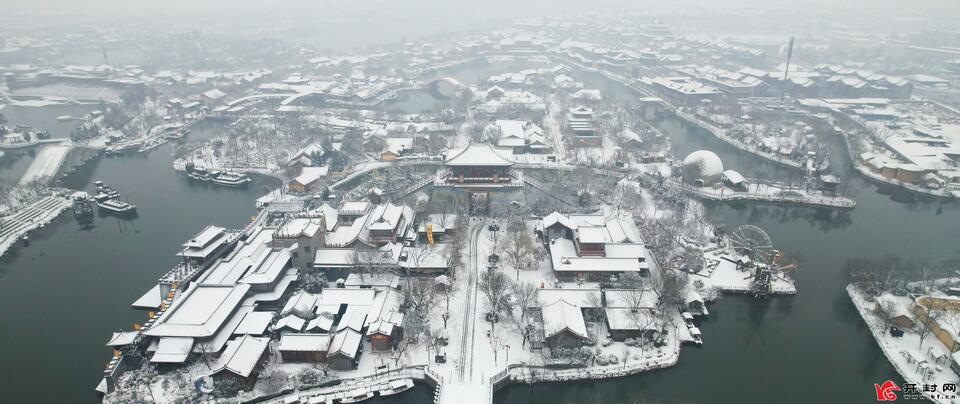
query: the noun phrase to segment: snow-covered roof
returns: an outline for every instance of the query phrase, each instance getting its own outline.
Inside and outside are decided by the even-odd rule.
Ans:
[[[317,302],[319,306],[343,305],[354,306],[369,306],[374,299],[377,291],[373,289],[362,289],[328,288],[323,290]]]
[[[266,330],[274,316],[274,312],[260,311],[254,311],[246,314],[233,332],[234,335],[241,335],[245,334],[254,335],[262,335]]]
[[[215,373],[225,370],[236,374],[243,377],[248,377],[252,372],[260,360],[267,348],[270,340],[269,338],[261,338],[244,335],[238,339],[228,342],[225,350],[219,357],[216,363],[213,367]]]
[[[290,249],[282,249],[280,250],[271,250],[263,254],[260,259],[254,262],[250,270],[238,281],[243,283],[256,285],[261,284],[273,284],[282,272],[290,263],[292,255]]]
[[[482,144],[472,144],[461,150],[452,153],[446,160],[444,164],[448,166],[513,166],[512,155],[509,151],[495,148],[489,144],[484,143]]]
[[[301,334],[288,334],[286,333],[281,335],[280,341],[277,348],[279,351],[296,352],[326,352],[330,346],[331,340],[331,336],[326,334],[311,334],[307,333]]]
[[[606,307],[617,308],[624,308],[629,307],[633,304],[637,304],[637,307],[650,308],[654,308],[658,306],[659,297],[655,291],[651,289],[645,289],[641,292],[633,289],[605,289],[606,303]]]
[[[369,209],[373,205],[368,201],[344,201],[337,212],[341,215],[352,215],[357,216],[365,214]]]
[[[555,272],[636,272],[650,268],[644,254],[643,258],[634,256],[579,256],[574,241],[564,238],[558,238],[550,241],[549,249]],[[608,245],[603,248],[608,249],[612,245]],[[617,247],[612,248],[618,251]]]
[[[405,214],[409,216],[411,212],[406,212],[405,206],[388,203],[376,206],[370,214],[366,228],[372,230],[394,230],[399,226]]]
[[[601,294],[599,289],[556,288],[537,288],[537,301],[538,305],[548,305],[562,300],[582,308],[594,308],[602,306]]]
[[[386,273],[378,274],[366,274],[350,273],[346,279],[344,284],[346,288],[375,287],[386,287],[396,289],[399,285],[400,279],[399,275]]]
[[[322,178],[328,176],[329,168],[325,166],[319,167],[303,167],[299,175],[293,179],[293,181],[304,186],[309,185]]]
[[[201,276],[200,283],[204,285],[234,285],[249,271],[265,261],[272,248],[273,231],[264,228],[258,227],[253,234],[235,248],[228,257],[217,262]]]
[[[161,306],[162,298],[159,284],[152,287],[149,291],[132,303],[132,308],[143,309],[157,309]]]
[[[217,332],[243,299],[250,288],[250,284],[222,285],[208,285],[200,284],[192,287],[183,295],[175,301],[171,307],[163,313],[155,325],[144,332],[145,335],[161,337],[208,337]]]
[[[525,121],[511,120],[496,120],[495,125],[499,127],[500,131],[501,141],[504,138],[515,138],[524,139],[524,128]]]
[[[160,338],[155,352],[150,361],[153,363],[183,363],[189,355],[193,347],[194,339],[189,337],[164,337]]]
[[[281,313],[282,316],[293,312],[306,313],[311,313],[317,305],[319,296],[302,290],[297,292],[287,300]]]
[[[213,100],[218,100],[222,98],[226,95],[225,93],[218,89],[212,89],[202,93],[202,96],[208,99]]]
[[[279,330],[286,329],[294,331],[298,331],[302,330],[307,321],[293,314],[289,314],[276,322],[272,328],[274,331]]]
[[[125,346],[133,344],[139,334],[139,331],[126,331],[124,332],[114,332],[110,340],[106,344],[106,346],[114,347],[121,346]]]
[[[347,309],[342,316],[337,326],[337,332],[347,329],[351,329],[360,332],[365,324],[369,306],[348,305]]]
[[[328,356],[338,355],[350,358],[355,358],[360,346],[362,336],[359,332],[352,329],[346,329],[335,333],[331,341],[328,352]]]
[[[275,236],[286,238],[308,237],[309,238],[315,237],[320,230],[324,228],[320,225],[325,221],[325,218],[298,217],[288,220],[274,232]]]
[[[583,338],[587,338],[587,333],[586,326],[581,309],[577,306],[567,302],[562,299],[542,307],[542,316],[544,324],[544,335],[549,338],[565,330]]]
[[[605,229],[602,227],[581,227],[577,229],[578,239],[581,243],[601,243],[605,242],[606,238]]]
[[[334,319],[325,315],[320,315],[307,322],[306,329],[305,327],[304,331],[310,332],[318,330],[326,332],[333,330]]]
[[[746,181],[744,177],[738,172],[732,169],[728,169],[723,172],[723,177],[728,181],[734,184],[738,184],[742,183]]]
[[[206,258],[215,250],[227,242],[227,234],[224,228],[216,226],[208,226],[190,240],[183,244],[183,248],[180,255],[186,257]]]
[[[578,228],[577,224],[564,214],[555,211],[542,219],[543,228],[545,229],[550,227],[558,223],[569,229],[574,230]]]
[[[322,249],[317,249],[314,258],[314,266],[327,268],[328,267],[351,267],[353,264],[353,258],[356,250],[348,248],[324,248]]]
[[[202,248],[213,241],[226,230],[220,226],[207,226],[207,227],[197,234],[190,240],[183,244],[183,247],[188,248]]]
[[[605,313],[609,330],[641,330],[641,328],[645,330],[653,330],[657,329],[653,321],[656,317],[656,311],[652,309],[642,308],[634,311],[629,308],[606,308]]]

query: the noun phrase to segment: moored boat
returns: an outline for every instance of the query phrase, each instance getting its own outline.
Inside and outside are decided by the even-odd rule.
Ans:
[[[101,201],[103,202],[98,201],[97,204],[101,212],[104,212],[119,215],[130,215],[136,213],[136,206],[128,203],[116,200],[110,199],[112,200]]]
[[[412,379],[397,379],[387,383],[382,384],[378,389],[379,396],[385,396],[394,395],[405,391],[410,389],[414,387],[414,383]]]
[[[360,388],[347,392],[345,397],[341,399],[341,403],[355,403],[363,401],[368,399],[374,397],[374,393],[368,390],[361,388]]]
[[[211,171],[209,175],[211,176],[212,182],[218,185],[234,187],[244,185],[252,181],[249,177],[241,173],[227,171],[223,172],[219,172]]]

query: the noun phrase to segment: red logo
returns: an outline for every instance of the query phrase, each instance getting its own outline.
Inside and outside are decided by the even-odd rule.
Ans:
[[[877,401],[895,401],[898,397],[894,391],[899,391],[901,390],[892,380],[886,380],[882,385],[874,383],[876,393],[876,397]]]

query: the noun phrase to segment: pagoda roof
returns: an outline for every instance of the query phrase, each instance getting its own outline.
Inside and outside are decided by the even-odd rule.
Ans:
[[[491,167],[500,166],[505,167],[514,165],[512,158],[512,153],[506,150],[496,148],[486,142],[482,144],[472,144],[448,157],[444,163],[447,166],[484,166]]]

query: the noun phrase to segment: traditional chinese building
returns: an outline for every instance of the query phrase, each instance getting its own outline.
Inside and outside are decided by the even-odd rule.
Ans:
[[[505,194],[521,189],[525,183],[521,172],[513,168],[514,163],[511,150],[498,148],[488,144],[472,144],[461,150],[450,151],[444,161],[444,167],[438,172],[434,182],[434,187],[451,187],[467,193],[469,197],[471,211],[480,212],[486,212],[491,206],[490,198],[492,190],[500,194]]]
[[[508,150],[495,148],[489,144],[472,144],[466,148],[455,152],[445,160],[444,165],[447,169],[444,182],[450,184],[511,184],[517,176],[512,172],[511,167],[513,166],[512,155]]]

